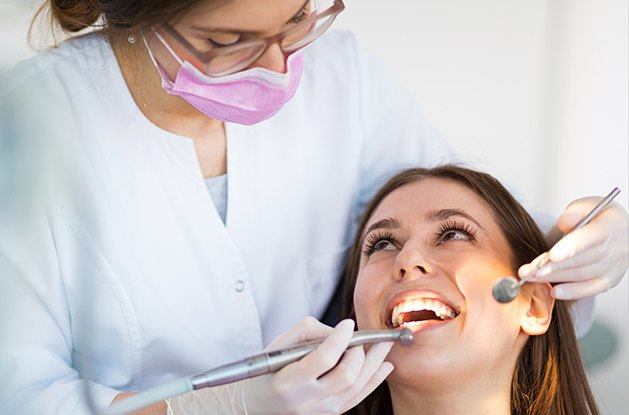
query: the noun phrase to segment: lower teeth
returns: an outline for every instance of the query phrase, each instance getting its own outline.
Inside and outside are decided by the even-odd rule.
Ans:
[[[413,321],[408,321],[400,323],[399,326],[400,327],[408,325],[412,325],[415,326],[420,324],[424,322],[431,321],[445,321],[445,319],[440,318],[438,319],[432,319]]]

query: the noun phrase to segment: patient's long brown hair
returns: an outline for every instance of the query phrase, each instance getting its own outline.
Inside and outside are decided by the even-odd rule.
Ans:
[[[511,385],[511,413],[518,415],[547,415],[600,414],[587,380],[579,352],[579,348],[567,304],[562,301],[556,301],[550,325],[546,333],[542,335],[529,337],[518,357]],[[532,260],[547,249],[543,234],[526,211],[497,180],[488,174],[452,165],[446,165],[432,169],[419,168],[406,170],[389,180],[379,191],[367,207],[360,222],[345,272],[343,315],[354,319],[353,294],[359,268],[361,252],[360,238],[367,222],[381,201],[394,190],[406,184],[429,178],[438,178],[452,180],[469,188],[490,208],[512,251],[511,263],[514,269]],[[356,414],[394,414],[387,384],[384,382],[360,404],[347,413]]]

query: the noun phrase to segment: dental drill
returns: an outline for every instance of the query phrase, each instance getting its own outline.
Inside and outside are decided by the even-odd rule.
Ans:
[[[505,277],[499,280],[494,286],[492,292],[495,299],[501,303],[507,303],[513,301],[517,296],[520,290],[520,287],[539,271],[539,269],[550,261],[548,252],[545,252],[534,264],[535,269],[527,276],[517,281],[513,276]],[[570,230],[566,234],[566,235],[586,225],[602,211],[621,191],[616,187],[603,199],[583,218]]]
[[[165,399],[199,389],[227,384],[275,372],[287,365],[296,361],[313,351],[324,341],[322,339],[303,343],[287,348],[259,354],[188,377],[181,378],[176,380],[144,391],[116,403],[100,413],[103,415],[120,415],[127,414]],[[403,346],[410,346],[413,341],[413,333],[409,328],[398,330],[369,330],[355,331],[349,344],[348,348],[366,344],[390,341],[397,341]]]

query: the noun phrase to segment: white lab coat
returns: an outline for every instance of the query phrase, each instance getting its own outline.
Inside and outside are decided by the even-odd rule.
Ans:
[[[432,166],[450,160],[451,154],[443,140],[427,125],[412,98],[346,33],[330,32],[306,50],[304,78],[294,98],[276,117],[251,127],[227,124],[228,205],[226,225],[222,223],[205,188],[191,140],[163,131],[145,119],[132,100],[107,41],[95,34],[81,37],[18,65],[4,77],[0,86],[5,148],[11,151],[0,175],[5,175],[0,216],[0,383],[0,413],[86,413],[86,384],[96,404],[106,407],[121,390],[138,390],[257,353],[276,336],[307,315],[321,316],[333,292],[354,230],[352,225],[360,208],[389,174],[409,166]],[[34,186],[28,178],[40,186],[28,203],[21,197]],[[53,194],[53,202],[40,204],[41,195]],[[65,176],[55,176],[63,166]],[[26,163],[15,154],[26,154]]]

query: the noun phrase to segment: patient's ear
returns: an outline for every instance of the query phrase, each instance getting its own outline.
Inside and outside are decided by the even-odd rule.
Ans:
[[[533,283],[525,284],[523,292],[523,303],[525,311],[520,321],[521,330],[529,335],[533,336],[545,334],[550,324],[555,300],[551,293],[552,286],[546,282],[544,283]]]

